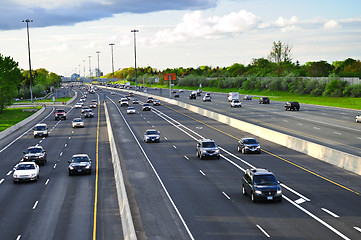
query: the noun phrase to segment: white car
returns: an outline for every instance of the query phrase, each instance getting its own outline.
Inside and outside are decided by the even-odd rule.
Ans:
[[[38,136],[43,137],[47,137],[48,135],[48,128],[46,124],[42,123],[41,124],[37,124],[33,129],[34,130],[33,135],[34,133],[34,138]]]
[[[14,168],[13,176],[13,180],[14,182],[27,181],[37,181],[37,180],[39,177],[39,166],[34,162],[19,162]]]
[[[113,91],[112,90],[110,94],[112,95],[115,95],[115,92]]]
[[[72,126],[73,128],[80,127],[84,128],[84,123],[83,119],[79,118],[74,118],[72,122]]]
[[[232,106],[230,107],[241,107],[241,103],[238,99],[234,99],[234,101],[233,99],[230,105]]]
[[[83,105],[83,103],[81,102],[79,102],[75,104],[74,107],[75,108],[77,109],[82,107]]]
[[[355,122],[356,120],[356,124],[357,122],[361,122],[361,115],[357,115],[356,118]]]
[[[180,94],[182,91],[183,93],[183,89],[179,89]]]
[[[128,107],[127,112],[127,114],[135,114],[136,112],[135,108],[133,107]]]

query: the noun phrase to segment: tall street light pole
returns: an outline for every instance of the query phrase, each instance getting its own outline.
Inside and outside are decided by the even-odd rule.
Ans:
[[[116,44],[113,43],[108,44],[111,46],[111,53],[112,67],[112,78],[114,78],[114,67],[113,52],[113,46]]]
[[[96,72],[97,77],[99,78],[100,76],[99,63],[99,57],[100,51],[95,52],[97,53],[98,69]]]
[[[139,30],[134,30],[136,29],[130,31],[134,33],[134,48],[135,64],[135,87],[137,91],[137,72],[136,57],[136,32],[139,32]]]
[[[89,60],[89,77],[91,77],[91,56],[88,56]]]
[[[30,47],[29,30],[29,22],[33,22],[33,20],[25,19],[27,20],[22,20],[22,22],[26,22],[27,27],[27,31],[28,47],[29,63],[30,80],[30,88],[31,100],[32,105],[33,103],[33,91],[32,87],[33,83],[32,76],[31,64]]]
[[[83,60],[84,67],[83,71],[84,69],[84,78],[86,78],[85,72],[85,68],[86,62],[85,64],[86,60]]]

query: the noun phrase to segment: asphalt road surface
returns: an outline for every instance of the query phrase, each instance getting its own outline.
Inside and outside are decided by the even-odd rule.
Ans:
[[[172,105],[164,104],[153,107],[152,111],[142,112],[141,104],[146,98],[135,95],[141,102],[133,105],[137,110],[136,114],[126,114],[126,107],[120,107],[118,100],[128,93],[115,91],[115,95],[110,95],[108,90],[102,90],[102,98],[106,100],[121,159],[137,233],[141,238],[158,239],[265,239],[270,237],[276,239],[359,239],[361,235],[361,194],[360,176],[259,138],[262,148],[262,154],[242,154],[237,151],[237,140],[242,137],[253,136],[215,121]],[[281,203],[266,202],[252,203],[249,196],[243,196],[241,190],[241,178],[245,169],[254,167],[267,168],[276,175],[283,189],[283,199]],[[264,106],[249,101],[240,109],[226,109],[224,104],[217,108],[228,112],[239,111],[233,115],[248,115],[247,111],[240,113],[243,109],[264,112],[267,116],[270,106],[275,112],[278,104],[281,109],[271,116],[285,116],[293,114],[301,114],[312,115],[305,105],[300,112],[284,112],[281,103]],[[196,140],[201,138],[213,138],[221,147],[221,160],[199,160],[196,156]],[[143,143],[143,133],[151,127],[161,131],[161,143]],[[216,101],[204,103],[197,99],[194,103],[215,107]],[[184,95],[182,101],[189,101]],[[331,108],[328,112],[337,111]]]

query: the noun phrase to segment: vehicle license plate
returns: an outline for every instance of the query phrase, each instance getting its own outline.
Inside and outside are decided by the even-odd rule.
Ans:
[[[273,200],[273,197],[272,196],[268,196],[267,199],[268,200]]]

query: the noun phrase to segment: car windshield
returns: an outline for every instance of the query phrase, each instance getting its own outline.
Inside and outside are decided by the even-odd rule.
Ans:
[[[46,130],[46,126],[37,126],[36,125],[35,130],[39,131],[44,130]]]
[[[83,120],[81,119],[74,119],[73,122],[83,122]]]
[[[233,100],[234,103],[238,103],[240,101],[238,100]]]
[[[132,107],[128,107],[128,110],[134,110],[134,108]]]
[[[278,183],[274,175],[255,175],[254,178],[254,184],[257,185],[278,185]]]
[[[73,157],[71,161],[73,163],[88,162],[89,162],[89,158],[86,156],[75,156],[77,157]]]
[[[18,165],[16,168],[16,170],[28,170],[35,169],[35,168],[34,164],[20,164],[22,165]]]
[[[66,111],[63,110],[56,110],[57,113],[62,113]]]
[[[202,145],[202,147],[207,148],[212,148],[216,147],[216,146],[215,142],[203,142]]]
[[[257,144],[257,141],[254,139],[244,139],[243,143],[244,141],[244,144]]]
[[[85,109],[85,112],[90,113],[92,113],[92,110],[91,109],[87,109],[86,111]]]
[[[159,133],[155,130],[148,130],[147,132],[146,130],[146,135],[152,135],[157,134]]]
[[[31,154],[37,153],[41,153],[42,151],[42,149],[40,148],[29,148],[28,150],[27,148],[27,153],[33,153]]]
[[[143,104],[143,106],[149,106],[149,104]]]

